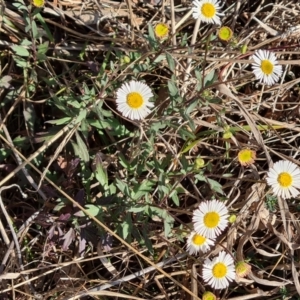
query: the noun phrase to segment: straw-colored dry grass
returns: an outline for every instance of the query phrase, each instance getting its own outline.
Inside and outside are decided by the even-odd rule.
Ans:
[[[0,270],[1,282],[0,299],[201,299],[204,290],[211,290],[201,279],[201,266],[205,257],[213,257],[223,248],[237,260],[248,260],[253,270],[246,278],[236,280],[225,290],[215,292],[220,299],[298,299],[300,294],[299,273],[299,198],[285,201],[272,196],[265,182],[266,171],[278,159],[288,159],[299,165],[299,71],[300,7],[298,1],[230,0],[224,1],[222,23],[234,31],[234,40],[226,44],[217,39],[217,27],[203,24],[198,28],[190,13],[191,1],[157,0],[98,1],[94,0],[63,1],[59,0],[47,1],[45,7],[38,11],[28,5],[30,1],[1,1],[1,152],[1,227]],[[230,212],[238,217],[218,239],[217,245],[203,257],[189,256],[185,249],[185,237],[192,228],[191,217],[193,211],[202,200],[214,198],[225,200]],[[148,83],[156,96],[154,112],[143,122],[126,121],[115,108],[115,89],[133,77]],[[259,85],[251,72],[250,57],[257,48],[273,50],[284,67],[284,73],[279,83],[271,87]],[[237,159],[237,152],[245,147],[255,150],[257,158],[254,165],[242,168]],[[161,22],[168,23],[171,35],[162,42],[152,37],[151,28]],[[203,169],[195,170],[194,163],[197,157],[203,158],[206,164]],[[224,133],[232,131],[234,136],[225,140]],[[28,196],[23,198],[18,187]]]

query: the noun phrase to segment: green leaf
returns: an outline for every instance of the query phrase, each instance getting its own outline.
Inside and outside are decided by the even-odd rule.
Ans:
[[[152,40],[156,40],[156,39],[153,27],[152,26],[150,22],[148,25],[148,30],[149,36]]]
[[[155,184],[149,180],[144,180],[141,184],[137,184],[134,188],[132,194],[132,199],[134,200],[138,200],[145,195],[151,191],[152,191],[152,186]]]
[[[89,161],[89,153],[85,143],[82,139],[79,133],[76,130],[76,138],[78,147],[77,152],[78,150],[78,156],[86,163],[90,162]]]
[[[0,149],[0,162],[3,162],[5,158],[6,159],[12,152],[10,149],[0,148]]]
[[[73,99],[71,100],[72,99],[68,100],[68,105],[73,106],[75,108],[81,109],[80,108],[82,107],[81,103],[80,103],[76,100]]]
[[[17,45],[15,45],[11,47],[12,49],[17,55],[25,57],[29,57],[30,55],[29,51],[25,48],[21,46]]]
[[[96,216],[102,212],[102,210],[101,206],[92,204],[88,204],[84,206],[86,207],[85,208],[89,214],[95,217]]]
[[[46,41],[46,42],[39,45],[38,44],[37,50],[38,54],[46,54],[47,50],[48,52],[49,45],[49,41]]]
[[[154,251],[153,249],[151,240],[149,238],[149,232],[144,226],[142,229],[142,236],[144,240],[142,241],[144,242],[146,247],[150,253],[151,254],[153,255]]]
[[[195,178],[199,180],[200,181],[202,181],[207,182],[206,177],[202,174],[204,173],[197,173],[199,174],[195,174]]]
[[[166,210],[163,210],[162,215],[162,217],[164,221],[164,231],[165,237],[168,237],[169,236],[174,225],[174,221],[173,217],[170,216]]]
[[[34,131],[36,119],[36,115],[35,110],[33,103],[29,102],[24,105],[25,107],[23,111],[24,118],[27,125],[27,127],[29,131],[32,136],[34,135]]]
[[[22,40],[21,45],[22,46],[26,48],[27,47],[28,47],[32,46],[32,42],[29,40],[25,38],[26,39]]]
[[[23,69],[28,67],[29,66],[29,62],[18,56],[14,55],[13,54],[14,61],[15,61],[17,66]]]
[[[201,140],[202,139],[199,139],[194,141],[190,140],[187,140],[189,141],[185,143],[182,150],[181,149],[180,153],[183,154],[189,151],[198,144]]]
[[[94,160],[95,164],[95,172],[94,170],[95,177],[97,180],[101,185],[104,189],[105,191],[108,187],[108,178],[106,169],[104,169],[102,165],[100,159],[99,161],[100,156],[98,155],[97,154]]]
[[[212,70],[210,73],[205,76],[204,81],[204,87],[206,87],[214,83],[215,79],[215,70]]]
[[[83,119],[85,119],[87,115],[87,111],[86,109],[82,109],[79,113],[79,114],[75,120],[74,119],[74,124],[80,123]]]
[[[57,125],[61,125],[71,123],[69,122],[73,119],[70,117],[66,117],[56,120],[49,120],[44,122],[47,123]]]
[[[224,193],[222,189],[222,185],[217,182],[217,181],[207,178],[207,180],[210,185],[211,189],[218,193],[222,194],[223,196],[224,194]]]
[[[187,45],[188,39],[188,33],[186,32],[181,39],[181,44],[180,42],[181,47],[185,47]]]
[[[178,89],[174,82],[169,80],[168,83],[168,88],[171,96],[174,96],[172,97],[179,95]]]
[[[129,212],[137,213],[145,211],[146,207],[147,206],[139,206],[135,207],[130,207],[132,208],[128,209],[128,213]]]
[[[159,55],[154,59],[153,64],[158,64],[160,62],[165,60],[166,59],[166,55],[165,54],[161,54]]]
[[[170,194],[170,196],[174,203],[178,208],[179,205],[179,198],[176,190],[173,190]]]
[[[40,13],[38,13],[35,15],[36,17],[42,25],[43,28],[47,34],[47,36],[50,42],[54,42],[54,39],[52,35],[50,30],[49,29],[46,22],[44,20]]]
[[[175,62],[172,56],[168,53],[166,53],[166,57],[168,64],[169,67],[172,72],[176,71],[175,70]]]
[[[129,189],[127,184],[120,180],[121,179],[116,178],[116,185],[118,188],[125,196],[129,196],[130,194]]]
[[[32,20],[31,25],[32,33],[34,38],[37,39],[40,37],[36,23],[34,20]]]
[[[182,127],[178,130],[178,134],[185,140],[190,139],[194,139],[196,138],[193,132],[191,132],[185,128],[183,127]]]
[[[132,231],[132,221],[131,216],[132,215],[128,214],[127,213],[125,221],[121,224],[122,229],[122,233],[123,239],[126,239],[131,231]]]

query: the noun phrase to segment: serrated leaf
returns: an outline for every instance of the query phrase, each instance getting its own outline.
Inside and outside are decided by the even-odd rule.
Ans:
[[[30,55],[29,51],[25,48],[21,46],[17,45],[15,45],[11,47],[12,49],[17,55],[25,57],[29,57]]]
[[[30,65],[29,64],[28,61],[23,59],[24,58],[18,57],[20,56],[13,55],[13,57],[18,67],[23,68],[21,69],[26,68]]]

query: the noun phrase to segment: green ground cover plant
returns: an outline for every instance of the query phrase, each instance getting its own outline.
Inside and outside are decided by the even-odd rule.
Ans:
[[[0,115],[0,281],[0,299],[193,299],[300,299],[299,267],[299,220],[300,170],[299,157],[299,73],[300,5],[295,1],[145,0],[110,1],[83,0],[73,1],[14,0],[1,2]]]

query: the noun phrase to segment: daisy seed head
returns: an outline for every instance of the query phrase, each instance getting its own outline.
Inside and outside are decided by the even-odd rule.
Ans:
[[[251,271],[251,265],[247,264],[245,261],[242,261],[238,262],[235,266],[236,274],[240,277],[246,277]]]
[[[226,26],[222,26],[219,30],[218,35],[219,39],[223,41],[227,42],[231,39],[233,35],[233,31],[231,30],[232,29]]]
[[[34,6],[39,8],[44,6],[45,2],[45,0],[32,0],[32,3]]]
[[[202,300],[215,300],[217,299],[216,295],[209,291],[205,291],[207,292],[204,292],[202,296]]]
[[[271,186],[274,195],[282,197],[284,199],[288,199],[292,197],[295,197],[299,195],[300,183],[300,169],[297,165],[292,162],[285,160],[280,160],[274,164],[272,168],[268,171],[266,180],[269,186]]]
[[[220,16],[224,16],[224,14],[220,12],[219,11],[221,7],[220,8],[219,1],[217,0],[194,0],[193,2],[193,6],[192,10],[194,19],[201,19],[202,22],[213,24],[221,25],[221,23]]]
[[[117,96],[116,100],[117,108],[122,114],[124,116],[132,120],[140,120],[145,118],[152,111],[148,108],[151,108],[155,105],[148,100],[154,96],[150,88],[145,83],[133,80],[128,83],[124,83],[116,92]]]
[[[208,238],[213,239],[220,235],[227,226],[228,222],[228,210],[224,203],[220,201],[216,200],[212,200],[210,201],[205,201],[200,204],[198,208],[193,213],[194,231],[200,235],[204,236]]]
[[[282,66],[278,64],[275,54],[269,51],[265,50],[257,50],[251,58],[255,61],[252,65],[253,72],[256,78],[257,79],[261,82],[270,86],[274,84],[278,81],[282,74]]]
[[[168,36],[169,30],[169,28],[167,24],[163,23],[158,23],[155,27],[154,31],[157,38],[162,39]]]
[[[234,262],[231,256],[224,251],[221,251],[218,257],[216,257],[211,261],[210,259],[206,259],[203,265],[203,278],[204,282],[208,283],[212,288],[219,289],[224,289],[228,287],[230,282],[235,279],[235,269]]]
[[[187,251],[188,251],[190,255],[196,254],[199,252],[206,253],[210,248],[212,246],[215,244],[215,240],[213,239],[209,239],[203,236],[198,234],[194,231],[192,231],[188,237],[187,240]]]
[[[243,149],[239,151],[238,155],[238,159],[241,165],[244,166],[248,166],[252,165],[255,161],[256,157],[256,152],[250,149]]]

